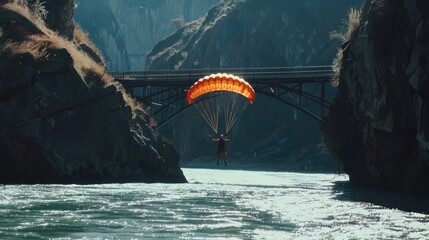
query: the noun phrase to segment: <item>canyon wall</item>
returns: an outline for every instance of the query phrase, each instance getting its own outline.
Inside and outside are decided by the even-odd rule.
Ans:
[[[205,15],[209,8],[218,3],[220,0],[120,0],[78,0],[75,12],[75,20],[84,30],[89,32],[91,38],[103,53],[107,64],[110,71],[141,70],[145,69],[146,56],[156,43],[174,32],[185,23],[199,18]]]
[[[77,34],[70,22],[71,18],[58,13],[73,13],[74,1],[46,1],[48,25],[42,20],[43,8],[28,9],[27,5],[14,3],[1,4],[0,9],[0,163],[0,183],[96,183],[119,182],[187,182],[178,164],[179,157],[173,147],[161,139],[153,129],[150,118],[145,112],[144,108],[130,98],[118,83],[106,73],[105,65],[83,32]]]
[[[429,178],[429,120],[429,100],[429,2],[422,0],[401,1],[397,0],[375,0],[367,2],[360,16],[358,25],[348,40],[343,45],[340,56],[339,90],[326,123],[323,128],[329,148],[342,162],[352,182],[358,185],[415,192],[429,192],[428,182]]]
[[[246,1],[225,1],[210,10],[206,17],[189,23],[167,38],[159,42],[148,56],[147,69],[245,68],[250,67],[275,67],[321,65],[330,65],[341,43],[330,39],[330,33],[341,28],[351,7],[360,8],[363,1],[310,0],[306,1],[272,1],[248,0]],[[281,102],[257,94],[254,105],[249,105],[233,130],[234,139],[229,145],[232,161],[256,162],[266,166],[275,165],[276,169],[299,170],[336,171],[336,163],[327,152],[320,133],[320,123]],[[163,127],[160,131],[173,142],[184,159],[193,159],[199,156],[207,156],[214,158],[215,147],[206,136],[212,133],[194,110],[192,108]],[[335,89],[331,88],[326,96],[333,97]]]

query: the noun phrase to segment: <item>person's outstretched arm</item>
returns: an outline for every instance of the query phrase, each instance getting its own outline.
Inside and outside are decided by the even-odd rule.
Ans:
[[[220,140],[217,138],[213,138],[210,134],[209,137],[212,141],[216,142]]]

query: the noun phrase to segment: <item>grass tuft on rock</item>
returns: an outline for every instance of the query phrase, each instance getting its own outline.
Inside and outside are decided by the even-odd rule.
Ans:
[[[47,57],[47,49],[66,49],[72,58],[74,67],[82,78],[85,79],[93,73],[103,81],[105,86],[114,85],[121,93],[126,104],[130,106],[133,111],[139,111],[146,114],[143,106],[129,95],[121,85],[116,82],[112,76],[107,73],[107,70],[100,52],[89,38],[87,34],[79,27],[75,27],[73,41],[68,40],[57,33],[48,28],[44,20],[47,13],[42,3],[36,1],[28,7],[28,1],[22,0],[13,0],[0,6],[1,7],[16,12],[31,22],[40,30],[41,34],[32,34],[27,36],[25,41],[19,42],[7,41],[2,50],[8,50],[14,54],[30,53],[35,59],[39,59]],[[81,44],[88,46],[93,52],[99,56],[100,62],[93,58],[81,49]],[[1,37],[4,30],[0,32]]]

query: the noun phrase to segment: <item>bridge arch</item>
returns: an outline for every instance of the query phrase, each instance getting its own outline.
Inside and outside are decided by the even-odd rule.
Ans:
[[[111,73],[124,87],[131,95],[149,107],[149,113],[158,121],[158,128],[162,126],[192,106],[186,103],[186,95],[187,91],[192,84],[199,79],[207,75],[220,72],[233,74],[241,77],[250,83],[258,94],[256,95],[263,95],[281,102],[299,110],[316,120],[321,122],[327,113],[331,103],[327,98],[326,90],[331,86],[329,83],[333,75],[332,66],[313,66],[301,67],[268,68],[218,69],[176,70],[154,71],[126,72],[115,72]]]

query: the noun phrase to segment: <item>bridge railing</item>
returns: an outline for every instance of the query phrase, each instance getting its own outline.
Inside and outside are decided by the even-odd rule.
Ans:
[[[285,79],[301,79],[304,83],[307,78],[314,82],[314,78],[326,78],[333,75],[332,66],[301,66],[299,67],[277,67],[271,68],[231,68],[209,69],[165,70],[130,71],[126,72],[111,72],[110,74],[114,76],[118,80],[122,81],[133,80],[141,82],[144,81],[152,85],[158,82],[163,84],[174,83],[176,84],[180,82],[185,85],[189,85],[201,78],[207,75],[218,73],[229,73],[240,77],[250,82],[262,82],[267,81],[272,82],[280,79],[284,82]]]

